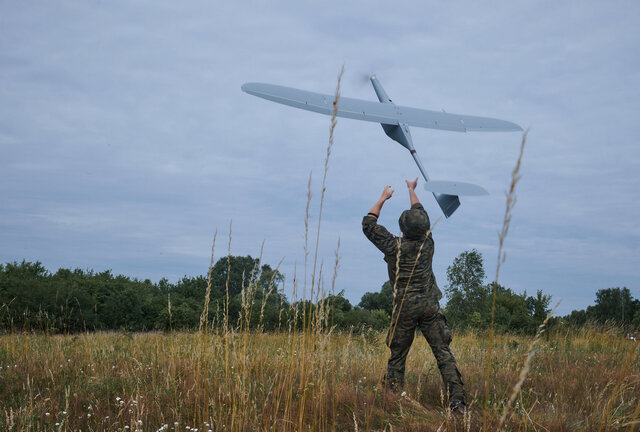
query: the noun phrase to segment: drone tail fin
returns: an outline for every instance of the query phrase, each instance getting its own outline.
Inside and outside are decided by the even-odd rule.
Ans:
[[[437,202],[444,214],[446,218],[449,218],[457,209],[460,205],[460,202],[458,196],[450,193],[442,193],[448,191],[448,189],[442,190],[438,188],[432,192]],[[409,140],[410,152],[425,180],[425,186],[431,182],[415,150]]]
[[[458,196],[454,195],[443,194],[439,194],[433,193],[434,196],[437,202],[444,214],[446,218],[449,218],[456,210],[460,205],[460,202]]]

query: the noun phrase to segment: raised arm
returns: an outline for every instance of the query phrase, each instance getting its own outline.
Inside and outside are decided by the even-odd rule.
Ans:
[[[378,224],[377,221],[382,207],[385,201],[392,197],[393,191],[390,186],[386,186],[383,191],[379,199],[373,206],[368,214],[363,217],[362,225],[365,236],[381,251],[386,255],[391,255],[396,253],[397,249],[397,242],[393,235],[383,226]]]
[[[369,212],[369,215],[375,216],[376,218],[379,217],[382,207],[385,201],[389,199],[392,195],[394,191],[388,184],[384,189],[379,199],[373,206]]]
[[[419,199],[415,193],[415,189],[417,185],[417,181],[418,179],[416,176],[416,179],[412,181],[406,180],[407,186],[408,186],[411,205],[412,206],[415,204],[419,203]]]

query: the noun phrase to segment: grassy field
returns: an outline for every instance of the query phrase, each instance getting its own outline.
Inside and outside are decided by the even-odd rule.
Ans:
[[[495,430],[505,400],[509,397],[527,355],[530,339],[496,335],[486,420],[483,414],[487,337],[472,334],[456,335],[452,346],[464,378],[470,405],[469,416],[456,420],[447,411],[440,378],[431,350],[423,339],[417,339],[408,357],[406,395],[385,392],[380,384],[388,353],[383,334],[267,333],[242,332],[206,336],[202,333],[145,334],[105,333],[64,336],[17,334],[0,336],[0,430],[13,431],[135,431],[179,430],[218,431],[386,430],[391,431],[479,430]],[[640,358],[638,345],[613,333],[585,330],[578,334],[556,335],[540,340],[524,385],[507,417],[504,430],[640,430]]]

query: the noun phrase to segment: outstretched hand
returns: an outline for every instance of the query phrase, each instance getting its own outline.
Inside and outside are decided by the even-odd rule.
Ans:
[[[416,176],[415,180],[412,181],[406,180],[407,185],[410,190],[415,190],[416,186],[417,188],[417,183],[418,179]]]
[[[385,201],[392,197],[394,191],[389,184],[384,188],[380,198],[374,205],[370,210],[369,215],[377,218],[380,214],[380,212]]]
[[[390,188],[392,187],[390,185],[386,185],[384,189],[381,196],[381,200],[385,201],[392,197],[394,190]]]

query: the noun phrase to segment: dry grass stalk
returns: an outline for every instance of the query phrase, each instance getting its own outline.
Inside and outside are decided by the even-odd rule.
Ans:
[[[334,142],[334,131],[337,124],[337,119],[338,107],[340,96],[340,87],[341,81],[344,71],[344,65],[343,65],[338,76],[333,103],[333,110],[330,129],[329,142],[325,159],[320,201],[316,239],[313,270],[311,280],[311,291],[310,298],[313,298],[318,254],[318,250],[320,238],[320,232],[324,200],[326,188],[326,179],[328,171],[331,152]]]
[[[210,259],[210,263],[207,276],[207,286],[205,294],[204,304],[203,311],[200,318],[199,327],[199,331],[202,331],[204,324],[205,335],[207,331],[210,298],[211,290],[212,273],[214,262],[214,257],[215,245],[217,234],[217,230],[216,230],[213,238]],[[170,308],[170,299],[169,301],[169,310]]]
[[[231,265],[230,261],[231,257],[231,251],[232,229],[232,221],[230,221],[229,230],[228,254],[227,257],[227,276],[225,285],[226,297],[224,312],[224,331],[227,332],[229,331],[229,288]]]
[[[307,269],[308,257],[309,253],[308,246],[308,241],[310,212],[310,205],[312,196],[311,187],[312,176],[312,172],[310,172],[308,181],[307,186],[307,198],[305,211],[304,226],[305,233],[304,236],[304,270],[303,293],[303,298],[306,298],[307,276]],[[303,308],[303,322],[306,322],[306,308]]]
[[[515,166],[512,172],[511,183],[508,192],[506,192],[506,205],[502,229],[499,235],[499,245],[495,279],[493,284],[492,297],[491,318],[489,338],[489,345],[485,376],[485,384],[483,418],[483,430],[487,430],[488,412],[487,408],[489,397],[490,376],[493,353],[495,310],[496,293],[500,270],[501,266],[506,258],[506,253],[503,252],[504,242],[509,230],[513,208],[516,202],[516,193],[515,195],[516,186],[521,177],[519,173],[524,150],[528,133],[528,130],[523,133],[519,155]]]
[[[209,306],[212,282],[212,272],[214,261],[215,244],[217,235],[217,229],[213,236],[210,263],[207,276],[207,285],[204,302],[203,311],[200,318],[199,327],[199,331],[201,334],[201,355],[198,364],[198,376],[201,376],[202,370],[207,371],[207,358],[206,356],[208,337]],[[202,394],[207,395],[208,393],[208,381],[204,376],[198,387]],[[196,418],[202,417],[202,412],[194,414]]]
[[[279,269],[281,265],[284,260],[284,256],[279,262],[276,267],[273,273],[267,286],[267,291],[263,298],[262,303],[258,326],[261,331],[262,329],[262,325],[264,314],[265,308],[269,298],[275,288],[274,281]],[[281,301],[281,310],[282,308],[282,299]]]
[[[337,245],[334,255],[335,257],[334,266],[334,270],[331,285],[331,293],[333,297],[332,309],[335,305],[335,283],[337,278],[338,270],[340,262],[340,258],[339,251],[341,242],[339,237]],[[328,327],[333,329],[333,313],[331,316],[331,323],[327,323]]]
[[[544,321],[539,327],[533,340],[531,341],[524,364],[520,372],[518,380],[514,386],[507,402],[503,407],[502,413],[496,431],[501,429],[512,406],[517,396],[520,392],[522,385],[528,374],[531,366],[531,362],[535,354],[535,348],[544,332],[548,322],[553,315],[554,311],[558,306],[560,302],[558,302],[553,310],[548,313]]]

